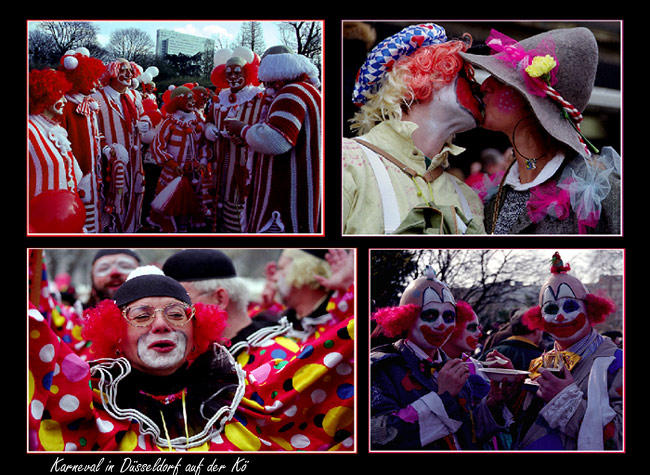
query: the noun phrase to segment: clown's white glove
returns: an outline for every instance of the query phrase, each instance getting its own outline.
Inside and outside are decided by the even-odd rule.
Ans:
[[[219,134],[219,132],[215,124],[211,123],[207,123],[205,128],[205,132],[204,134],[206,139],[213,142],[218,138]]]

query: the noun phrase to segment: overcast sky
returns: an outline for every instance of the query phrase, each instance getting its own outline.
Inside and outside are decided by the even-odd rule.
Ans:
[[[212,39],[222,38],[229,42],[235,40],[239,32],[242,21],[222,21],[192,20],[174,21],[152,20],[124,21],[120,20],[110,21],[94,21],[90,21],[100,28],[97,37],[99,42],[103,47],[107,44],[113,31],[128,28],[137,28],[146,32],[150,35],[155,45],[156,30],[165,29]],[[261,20],[265,45],[269,47],[281,43],[277,26],[280,22]],[[29,21],[28,30],[35,28],[38,22]]]

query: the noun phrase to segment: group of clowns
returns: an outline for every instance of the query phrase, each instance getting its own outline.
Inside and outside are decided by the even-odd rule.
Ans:
[[[449,288],[429,266],[425,275],[412,281],[403,292],[398,306],[378,309],[372,316],[378,327],[375,332],[390,340],[374,347],[371,352],[371,446],[375,450],[489,450],[547,451],[568,450],[593,451],[623,449],[623,353],[616,343],[593,328],[615,310],[615,304],[606,297],[590,293],[578,278],[568,273],[570,266],[556,253],[551,261],[550,275],[541,286],[538,305],[524,312],[521,321],[530,331],[541,330],[553,338],[553,349],[540,351],[525,370],[515,369],[512,360],[493,348],[479,358],[475,352],[481,332],[476,315],[466,302],[456,301]]]
[[[234,344],[227,326],[232,324],[224,307],[204,302],[190,285],[215,276],[234,278],[233,262],[218,250],[190,249],[171,255],[161,268],[151,265],[136,267],[112,295],[79,313],[59,300],[48,290],[47,274],[36,250],[31,251],[30,285],[43,290],[29,306],[29,450],[40,451],[348,451],[354,450],[354,286],[350,252],[289,249],[281,253],[282,269],[277,272],[286,288],[277,290],[286,312],[275,323],[262,326]],[[316,290],[324,297],[297,320],[289,318],[291,298],[281,296]],[[114,257],[130,258],[110,250],[100,250],[94,262]],[[317,282],[328,282],[326,288]]]
[[[29,191],[30,231],[39,233],[80,232],[132,233],[142,231],[160,232],[311,233],[320,231],[321,97],[317,68],[305,57],[277,45],[260,56],[245,47],[217,50],[211,78],[214,90],[192,83],[170,86],[162,96],[162,104],[157,101],[153,79],[160,73],[154,65],[146,69],[122,58],[107,64],[91,56],[85,47],[69,51],[61,58],[58,69],[32,70],[29,74]]]

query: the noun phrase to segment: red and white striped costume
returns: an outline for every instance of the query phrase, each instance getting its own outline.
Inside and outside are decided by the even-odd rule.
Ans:
[[[234,94],[229,89],[222,90],[208,112],[208,120],[214,123],[220,135],[214,143],[213,156],[216,180],[216,205],[217,231],[224,232],[247,232],[246,204],[250,193],[253,165],[256,153],[244,144],[238,144],[228,138],[224,123],[224,119],[235,119],[248,125],[252,125],[260,121],[265,102],[264,100],[263,87],[249,85]]]
[[[156,190],[157,194],[171,181],[182,173],[186,175],[191,182],[199,204],[201,199],[201,173],[199,169],[199,149],[202,143],[204,125],[195,111],[186,112],[182,110],[177,110],[163,119],[151,145],[150,152],[155,162],[162,167]],[[162,224],[156,215],[156,213],[152,213],[152,220],[158,224]],[[202,213],[197,209],[197,217]],[[163,225],[163,231],[168,231]]]
[[[249,204],[249,232],[269,232],[310,233],[319,232],[321,178],[321,96],[319,90],[308,82],[301,81],[290,83],[279,89],[270,106],[266,122],[243,128],[241,134],[250,147],[261,152],[269,152],[264,142],[283,140],[290,149],[284,153],[273,155],[259,155],[254,166],[253,187]]]
[[[86,214],[85,230],[92,233],[103,231],[101,227],[102,194],[101,143],[97,115],[99,106],[91,96],[78,93],[66,95],[67,102],[64,110],[62,126],[67,130],[74,156],[76,157],[84,177],[79,193],[85,206]]]
[[[30,198],[49,190],[68,190],[77,192],[77,184],[82,176],[81,170],[73,153],[65,129],[42,115],[29,115],[28,126],[29,167],[29,194]]]
[[[144,112],[142,108],[138,107],[132,91],[127,90],[124,94],[120,94],[109,86],[105,87],[92,95],[99,104],[98,124],[102,136],[102,148],[116,144],[122,145],[128,153],[128,159],[126,163],[122,162],[111,157],[107,161],[106,181],[104,188],[104,226],[111,232],[122,232],[129,233],[136,232],[140,226],[140,222],[144,192],[144,173],[142,163],[141,144],[140,135],[136,128],[136,122],[142,119]],[[123,100],[127,111],[123,111],[123,105],[116,102],[118,97]]]

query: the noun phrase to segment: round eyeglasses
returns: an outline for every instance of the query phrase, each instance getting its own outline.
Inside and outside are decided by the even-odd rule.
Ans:
[[[155,319],[156,314],[159,310],[167,322],[172,326],[178,328],[185,326],[192,318],[195,312],[194,307],[185,304],[177,303],[173,303],[161,308],[157,308],[146,305],[130,307],[125,308],[122,313],[125,319],[132,325],[138,327],[145,327],[151,325]]]

